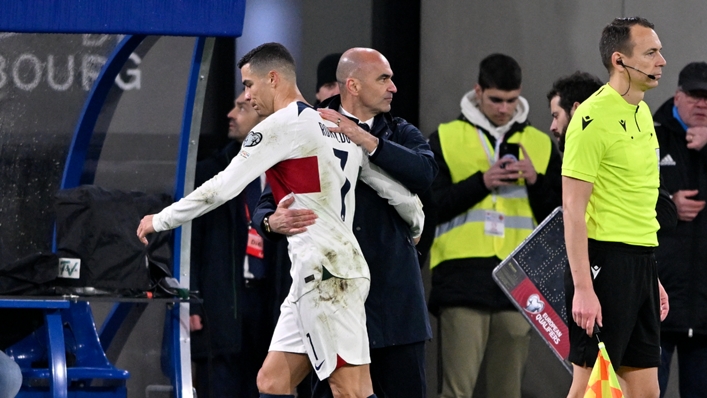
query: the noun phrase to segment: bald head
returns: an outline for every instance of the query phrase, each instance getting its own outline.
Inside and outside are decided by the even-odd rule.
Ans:
[[[345,85],[348,78],[355,78],[359,79],[364,75],[367,70],[371,69],[374,64],[383,63],[389,68],[389,64],[386,58],[379,52],[373,49],[358,47],[350,49],[343,53],[340,59],[337,67],[336,76],[337,80],[340,85]]]
[[[393,72],[387,59],[378,51],[368,48],[352,48],[343,53],[338,64],[336,77],[340,88],[341,101],[343,108],[361,120],[367,120],[381,113],[390,112],[392,98],[397,89],[392,81]]]

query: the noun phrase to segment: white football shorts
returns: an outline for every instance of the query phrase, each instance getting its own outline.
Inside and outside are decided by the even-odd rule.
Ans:
[[[328,378],[341,361],[351,365],[362,365],[370,363],[369,343],[366,326],[365,303],[371,283],[365,278],[344,279],[331,277],[320,282],[318,287],[306,293],[296,302],[292,302],[289,296],[281,306],[281,313],[274,331],[269,351],[274,351],[307,354],[314,370],[321,381]]]

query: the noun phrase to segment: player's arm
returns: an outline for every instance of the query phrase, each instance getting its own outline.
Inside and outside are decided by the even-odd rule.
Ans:
[[[438,171],[438,167],[428,143],[420,131],[414,126],[395,117],[396,131],[391,135],[392,139],[382,138],[377,151],[370,157],[370,161],[384,170],[412,192],[418,194],[422,193],[430,187]]]
[[[569,177],[562,177],[564,231],[568,258],[575,291],[572,306],[572,312],[573,320],[591,336],[595,323],[602,327],[601,307],[593,288],[588,253],[588,238],[585,217],[587,207],[593,188],[592,183]]]
[[[254,158],[245,159],[241,156],[236,156],[226,169],[212,178],[188,195],[156,215],[153,220],[153,226],[157,232],[175,228],[217,207],[236,196],[251,182],[271,166],[264,158],[261,163]]]
[[[146,244],[146,235],[152,232],[158,232],[175,228],[210,211],[236,196],[251,182],[275,164],[286,157],[289,149],[286,145],[272,145],[273,139],[267,133],[263,133],[261,138],[256,145],[245,147],[233,159],[226,169],[207,181],[187,196],[167,207],[157,214],[145,216],[141,221],[137,234],[141,241]]]
[[[413,194],[406,188],[396,180],[391,177],[379,167],[369,162],[364,158],[359,179],[374,189],[380,197],[387,199],[389,204],[394,207],[401,217],[410,227],[413,238],[417,239],[421,236],[424,223],[424,214],[422,210],[422,204],[417,195]]]

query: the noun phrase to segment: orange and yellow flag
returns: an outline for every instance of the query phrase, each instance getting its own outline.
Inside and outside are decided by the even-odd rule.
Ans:
[[[616,374],[614,370],[603,342],[600,342],[598,356],[590,376],[587,388],[585,392],[584,398],[623,398],[623,394]]]

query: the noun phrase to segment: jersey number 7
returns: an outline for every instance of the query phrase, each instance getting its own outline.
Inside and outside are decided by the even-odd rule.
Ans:
[[[345,182],[341,188],[341,220],[345,221],[346,212],[345,197],[349,191],[351,187],[350,182],[347,177]],[[342,171],[344,171],[348,158],[348,152],[341,150],[333,149],[335,156],[340,159],[340,164]]]

